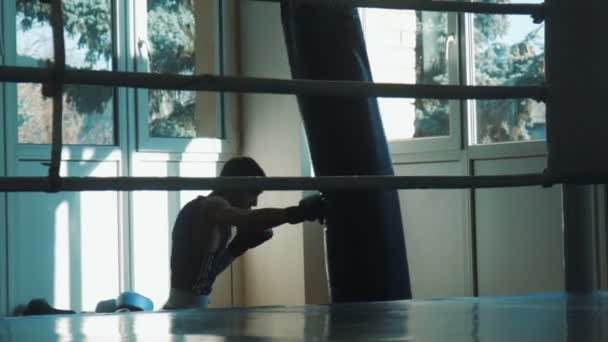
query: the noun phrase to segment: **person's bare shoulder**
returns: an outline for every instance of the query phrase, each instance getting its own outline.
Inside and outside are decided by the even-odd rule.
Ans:
[[[249,215],[251,211],[247,209],[243,209],[231,206],[230,203],[220,196],[212,196],[208,197],[205,205],[204,214],[211,223],[223,225],[237,226],[246,223]]]
[[[207,196],[203,202],[204,210],[208,210],[210,211],[222,209],[230,207],[230,204],[223,198],[219,196]]]
[[[201,248],[208,246],[204,248],[212,249],[217,248],[225,229],[230,229],[217,220],[218,213],[230,208],[230,204],[223,198],[218,196],[209,196],[202,198],[198,198],[196,202],[198,206],[194,214],[195,215],[198,229],[194,229],[193,241]]]

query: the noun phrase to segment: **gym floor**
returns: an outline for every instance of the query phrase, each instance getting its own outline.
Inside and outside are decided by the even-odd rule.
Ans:
[[[167,312],[13,317],[0,319],[0,342],[19,341],[153,341],[308,340],[378,341],[393,340],[418,341],[521,341],[549,342],[562,341],[608,341],[608,292],[599,292],[591,295],[568,295],[557,293],[515,297],[456,298],[422,301],[402,301],[381,303],[345,304],[322,306],[270,307],[231,309],[188,310],[177,312]]]

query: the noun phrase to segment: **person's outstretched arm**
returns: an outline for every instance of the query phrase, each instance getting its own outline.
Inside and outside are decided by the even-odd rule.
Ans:
[[[286,223],[295,224],[305,221],[319,220],[323,220],[324,199],[319,195],[312,195],[301,200],[298,205],[285,208],[265,208],[250,210],[237,208],[228,206],[215,210],[210,219],[214,222],[220,224],[225,224],[240,227],[243,232],[252,231],[260,232]]]

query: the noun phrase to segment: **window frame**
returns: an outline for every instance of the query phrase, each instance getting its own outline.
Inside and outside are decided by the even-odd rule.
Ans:
[[[216,106],[216,114],[218,118],[218,132],[222,135],[218,138],[187,138],[153,137],[149,135],[148,108],[148,89],[136,89],[136,152],[143,152],[208,153],[237,153],[236,132],[236,94],[218,93],[220,98]],[[217,20],[214,35],[214,45],[216,52],[216,59],[213,73],[220,75],[228,75],[235,74],[236,67],[234,46],[230,43],[235,41],[234,4],[230,1],[214,0],[214,15]],[[135,71],[140,72],[149,72],[147,61],[142,57],[141,50],[138,46],[140,42],[147,42],[147,1],[139,1],[133,0],[134,15],[132,17],[134,21],[131,47],[135,58]]]
[[[430,153],[442,152],[442,155],[453,155],[459,151],[464,152],[471,158],[486,158],[498,155],[504,157],[545,155],[547,151],[546,140],[516,141],[482,144],[476,144],[477,122],[475,100],[452,100],[450,106],[450,135],[424,138],[398,139],[388,141],[389,149],[393,158],[409,160],[418,156],[426,160]],[[466,85],[471,84],[474,77],[474,64],[475,58],[473,48],[473,14],[463,13],[448,13],[448,34],[455,36],[455,43],[448,60],[448,69],[451,84]],[[468,2],[474,2],[474,0],[464,0]]]
[[[450,100],[449,135],[442,136],[402,139],[387,140],[391,155],[395,156],[414,153],[422,153],[438,151],[456,151],[462,149],[462,128],[463,108],[458,100]],[[457,14],[446,12],[448,25],[447,29],[448,35],[454,37],[454,42],[449,52],[447,65],[450,84],[461,84],[461,54],[460,49],[461,34],[459,22],[461,20]],[[364,18],[366,12],[363,12],[362,19]]]
[[[4,91],[2,95],[5,130],[5,152],[6,174],[10,176],[17,176],[17,165],[19,161],[33,159],[50,160],[52,144],[24,143],[19,142],[19,130],[17,116],[17,104],[18,100],[17,83],[3,83]],[[125,153],[127,120],[125,115],[121,114],[126,106],[126,90],[122,88],[113,88],[113,143],[108,145],[88,144],[62,144],[62,161],[83,160],[100,160],[105,157],[107,161],[121,161]],[[16,1],[3,1],[2,6],[2,27],[4,55],[3,62],[7,65],[16,65],[17,60],[16,37],[17,30],[16,13]],[[113,71],[125,70],[127,60],[123,50],[124,24],[125,17],[124,9],[118,1],[110,0],[112,19],[112,39],[113,55],[111,61]]]
[[[476,143],[477,139],[477,125],[476,100],[466,100],[462,101],[465,115],[463,129],[463,135],[466,139],[463,144],[470,158],[475,159],[504,158],[538,156],[544,156],[548,153],[546,140],[512,141],[483,144]],[[460,29],[463,37],[461,43],[462,77],[464,86],[474,84],[475,74],[474,27],[474,14],[468,13],[459,13],[462,24]],[[468,2],[476,2],[473,0],[465,0]]]
[[[4,108],[7,115],[4,122],[7,128],[6,139],[8,150],[15,151],[17,156],[31,156],[36,155],[41,157],[50,154],[52,143],[19,143],[19,129],[17,117],[18,94],[17,89],[17,83],[10,83],[5,86],[4,96],[6,103]],[[67,155],[89,155],[86,151],[92,148],[98,149],[109,155],[120,149],[120,145],[124,142],[124,130],[126,126],[124,119],[120,114],[120,109],[124,107],[125,98],[124,93],[120,88],[114,87],[112,96],[113,126],[113,142],[109,144],[91,144],[79,143],[62,145],[62,150],[67,151]],[[2,7],[4,24],[3,28],[4,40],[3,46],[4,50],[4,64],[17,66],[17,49],[16,36],[17,32],[16,11],[16,1],[4,1]],[[112,71],[120,71],[123,65],[122,46],[118,44],[123,35],[119,26],[121,22],[120,16],[124,15],[119,1],[109,0],[111,8],[112,22],[112,45],[113,53],[111,59]]]
[[[9,277],[8,274],[8,243],[6,238],[3,238],[0,242],[0,248],[3,252],[0,255],[0,289],[2,289],[0,296],[0,315],[9,315],[8,296]],[[5,2],[0,2],[0,8],[3,12],[0,15],[0,65],[4,65],[6,53],[6,13],[6,6]],[[0,223],[0,233],[4,237],[8,236],[8,226],[9,220],[7,210],[7,193],[3,193],[0,197],[0,214],[4,218]],[[6,176],[7,172],[7,157],[6,141],[7,129],[2,129],[0,133],[0,150],[5,157],[0,159],[0,176]],[[0,83],[0,122],[6,123],[6,109],[5,104],[6,92],[6,87],[5,83]]]

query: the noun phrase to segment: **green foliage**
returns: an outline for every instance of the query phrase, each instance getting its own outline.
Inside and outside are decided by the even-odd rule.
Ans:
[[[151,53],[149,57],[150,67],[154,72],[165,73],[191,73],[194,69],[194,42],[193,38],[195,25],[192,4],[188,1],[149,1],[148,18],[148,30],[151,47]]]
[[[527,85],[538,84],[544,81],[544,77],[542,72],[544,61],[544,53],[536,51],[541,43],[539,33],[543,26],[540,26],[531,32],[520,42],[510,45],[488,38],[476,44],[477,55],[475,67],[476,69],[476,83],[482,85]],[[478,17],[487,17],[485,16],[475,16]]]
[[[73,37],[77,37],[79,46],[88,48],[85,60],[93,66],[101,57],[107,61],[112,58],[112,9],[111,0],[63,0],[64,27],[66,32]],[[50,6],[40,1],[22,0],[17,0],[16,4],[17,12],[24,15],[19,24],[23,30],[27,30],[31,29],[34,22],[49,23]]]
[[[475,15],[474,20],[475,31],[474,34],[474,42],[476,46],[483,46],[506,35],[510,26],[510,21],[508,15]],[[477,0],[474,2],[489,3],[510,3],[510,0]]]
[[[26,123],[33,115],[33,114],[29,112],[29,109],[26,102],[20,99],[18,99],[17,118],[17,123],[18,127],[20,127]]]
[[[74,106],[80,113],[95,114],[95,113],[100,114],[106,110],[106,104],[112,99],[113,93],[113,89],[109,87],[105,87],[82,85],[64,85],[64,94],[66,95],[68,103]]]
[[[150,123],[150,135],[154,137],[194,138],[195,129],[192,114],[194,111],[194,103],[190,102],[185,105],[180,105],[182,104],[176,100],[174,109],[168,117],[164,117],[152,120]]]
[[[148,0],[148,30],[150,46],[150,53],[148,59],[152,72],[178,74],[190,74],[194,72],[194,36],[195,32],[194,5],[193,1],[157,0]],[[153,119],[150,122],[150,132],[151,136],[166,137],[189,138],[194,137],[194,96],[186,92],[181,92],[158,90],[150,92],[149,101],[150,114]]]
[[[39,1],[16,0],[16,6],[17,12],[23,14],[24,17],[19,24],[20,24],[23,30],[27,30],[31,29],[35,21],[40,22],[48,22],[50,13],[50,6]]]

